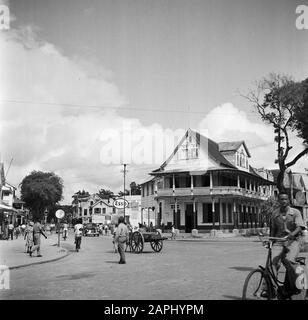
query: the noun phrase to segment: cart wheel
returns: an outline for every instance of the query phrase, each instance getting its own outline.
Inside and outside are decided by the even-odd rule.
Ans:
[[[143,235],[138,231],[134,231],[136,232],[133,232],[131,240],[131,248],[133,252],[138,253],[142,252],[143,250],[144,244],[144,240]]]
[[[155,240],[157,241],[152,241],[150,242],[152,249],[156,252],[160,252],[162,249],[163,245],[163,241],[161,240]]]

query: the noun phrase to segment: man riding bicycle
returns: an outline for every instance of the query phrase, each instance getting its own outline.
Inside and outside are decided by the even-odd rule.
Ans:
[[[297,262],[295,260],[299,254],[300,244],[300,239],[302,232],[305,228],[305,225],[300,212],[296,209],[290,207],[289,202],[289,198],[288,194],[284,193],[280,193],[278,199],[279,203],[279,207],[275,210],[272,216],[270,228],[270,237],[286,238],[288,240],[285,245],[276,247],[279,251],[277,256],[273,258],[273,264],[276,268],[277,272],[279,268],[281,262],[287,270],[284,283],[285,290],[289,290],[291,289],[296,285],[292,282],[294,281],[293,269],[292,264]]]

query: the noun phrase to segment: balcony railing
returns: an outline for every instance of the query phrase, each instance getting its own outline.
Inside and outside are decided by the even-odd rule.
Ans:
[[[241,196],[251,198],[257,198],[263,200],[265,200],[269,197],[259,192],[231,186],[222,186],[216,187],[216,186],[212,188],[208,187],[196,187],[191,190],[191,188],[175,188],[174,193],[172,188],[162,189],[157,189],[157,197],[170,197],[174,195],[178,197],[185,196],[212,196],[216,195],[217,196],[221,195],[222,196],[226,195],[237,196]]]

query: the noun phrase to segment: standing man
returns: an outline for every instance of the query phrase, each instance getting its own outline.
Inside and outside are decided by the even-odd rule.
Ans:
[[[68,235],[68,223],[65,221],[64,220],[63,227],[63,238],[65,241]]]
[[[118,226],[115,233],[115,237],[114,241],[118,244],[118,250],[120,255],[120,259],[119,264],[124,264],[126,263],[125,258],[125,245],[127,241],[128,243],[129,237],[129,231],[125,223],[123,222],[125,221],[123,216],[120,216],[118,220]]]
[[[33,239],[34,245],[30,251],[30,257],[34,251],[37,251],[37,257],[42,257],[42,256],[40,252],[41,237],[40,239],[41,233],[47,240],[47,237],[44,232],[43,228],[38,220],[36,220],[33,227]]]
[[[14,226],[11,222],[8,226],[8,236],[7,240],[9,240],[10,236],[12,241],[13,240],[14,228]]]
[[[82,234],[83,230],[82,219],[79,219],[77,224],[74,226],[75,240],[76,251],[78,252],[80,249]]]

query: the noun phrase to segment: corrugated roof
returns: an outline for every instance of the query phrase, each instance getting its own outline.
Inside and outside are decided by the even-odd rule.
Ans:
[[[143,179],[139,184],[140,185],[141,185],[150,181],[154,179],[154,177],[153,176],[149,176],[149,177]],[[155,171],[157,171],[156,169]]]
[[[200,136],[200,148],[208,151],[208,156],[214,159],[218,163],[231,168],[237,168],[230,162],[220,153],[218,144],[212,140],[198,133],[195,133],[195,134]]]

